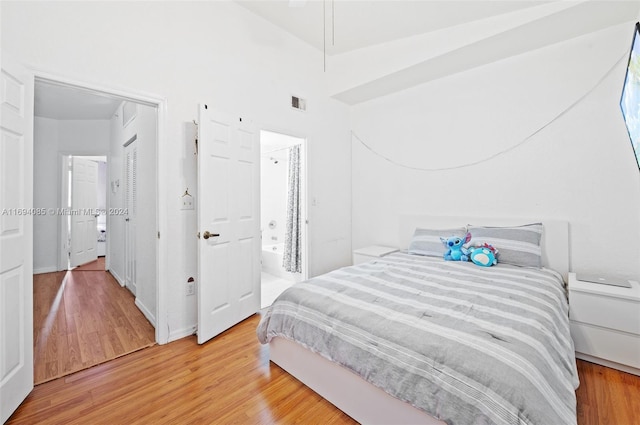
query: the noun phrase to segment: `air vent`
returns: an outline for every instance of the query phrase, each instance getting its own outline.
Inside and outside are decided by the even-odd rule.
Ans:
[[[291,96],[291,104],[292,108],[304,111],[306,110],[306,100],[295,96]]]

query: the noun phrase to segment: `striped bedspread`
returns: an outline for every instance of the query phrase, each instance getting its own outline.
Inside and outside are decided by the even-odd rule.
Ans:
[[[396,253],[372,262],[337,270],[296,285],[286,290],[263,316],[257,330],[259,341],[267,344],[275,335],[290,339],[351,370],[388,393],[450,424],[520,424],[553,425],[577,424],[575,389],[579,384],[568,319],[568,305],[561,276],[551,270],[524,268],[506,265],[483,268],[470,263],[447,262],[439,258]]]

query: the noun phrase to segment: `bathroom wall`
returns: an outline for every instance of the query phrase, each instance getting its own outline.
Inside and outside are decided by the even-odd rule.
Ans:
[[[261,213],[262,245],[266,245],[284,242],[285,234],[287,199],[288,154],[288,149],[283,149],[276,152],[261,155]],[[272,230],[269,226],[269,222],[275,222],[276,226]]]

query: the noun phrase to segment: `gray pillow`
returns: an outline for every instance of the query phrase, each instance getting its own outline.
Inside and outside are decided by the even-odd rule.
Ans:
[[[446,249],[440,239],[441,237],[446,239],[452,236],[464,237],[467,231],[465,227],[458,227],[460,228],[442,229],[428,229],[416,228],[408,248],[408,253],[418,255],[439,257],[443,257]]]
[[[539,268],[542,266],[541,239],[543,232],[543,225],[540,223],[535,223],[520,226],[504,227],[485,227],[469,225],[468,230],[472,234],[471,245],[478,246],[484,243],[488,243],[498,250],[497,258],[499,263],[503,263],[526,267],[534,267]]]

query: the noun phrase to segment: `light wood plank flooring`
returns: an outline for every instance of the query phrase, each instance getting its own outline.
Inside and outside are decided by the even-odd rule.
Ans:
[[[37,386],[25,402],[9,420],[8,424],[282,424],[355,424],[354,421],[279,368],[268,361],[268,348],[260,345],[254,332],[260,316],[256,314],[203,346],[198,346],[194,337],[184,338],[166,345],[152,347],[78,373]],[[578,361],[581,385],[577,393],[579,408],[579,425],[597,425],[601,424],[630,425],[639,423],[640,378],[585,362]]]
[[[105,257],[98,257],[96,260],[86,263],[77,267],[72,270],[74,271],[105,271]]]
[[[37,384],[87,368],[154,344],[155,340],[155,330],[135,305],[134,297],[129,291],[118,284],[110,273],[103,271],[75,271],[49,273],[34,275],[34,382]]]

